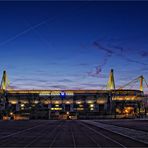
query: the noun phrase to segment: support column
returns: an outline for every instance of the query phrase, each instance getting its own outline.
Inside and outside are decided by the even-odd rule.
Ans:
[[[20,106],[17,102],[16,107],[16,111],[20,111]]]
[[[63,111],[65,111],[65,104],[63,102],[62,107]]]
[[[51,104],[48,104],[48,119],[51,119]]]
[[[70,112],[73,112],[73,104],[70,104]]]

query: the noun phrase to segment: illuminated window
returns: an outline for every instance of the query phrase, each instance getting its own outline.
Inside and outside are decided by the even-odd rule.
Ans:
[[[35,100],[34,103],[36,104],[40,101]]]
[[[24,104],[21,104],[21,107],[24,107]]]
[[[66,104],[70,104],[70,101],[66,101]]]
[[[76,104],[81,104],[82,102],[81,101],[77,101]]]
[[[55,101],[55,104],[59,104],[59,101]]]
[[[83,107],[84,106],[80,104],[79,107]]]
[[[84,110],[84,108],[77,108],[78,111],[80,111]]]
[[[94,102],[90,100],[86,102],[88,103],[89,104],[93,103]]]
[[[94,107],[94,104],[91,104],[90,107]]]
[[[62,110],[62,108],[57,108],[59,107],[55,108],[51,108],[51,110]]]

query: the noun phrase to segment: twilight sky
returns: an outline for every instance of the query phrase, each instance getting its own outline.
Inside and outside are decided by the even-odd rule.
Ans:
[[[148,80],[148,2],[46,2],[29,2],[0,2],[0,66],[1,76],[4,69],[6,70],[12,87],[16,89],[105,89],[110,69],[113,68],[115,73],[115,79],[117,88],[127,83],[140,75],[144,75],[145,79]],[[136,83],[126,88],[138,88],[140,84]]]

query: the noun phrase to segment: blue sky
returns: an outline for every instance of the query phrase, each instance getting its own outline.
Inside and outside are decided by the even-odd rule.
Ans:
[[[115,72],[116,88],[125,84],[140,75],[143,75],[148,80],[148,29],[148,2],[67,2],[43,2],[0,2],[0,65],[1,76],[4,69],[7,71],[9,79],[11,83],[10,85],[16,89],[105,89],[110,69],[113,68]],[[138,88],[138,83],[132,86],[134,88]]]

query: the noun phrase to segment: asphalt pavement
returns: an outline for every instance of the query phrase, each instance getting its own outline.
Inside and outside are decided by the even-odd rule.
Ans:
[[[31,120],[27,121],[0,121],[0,147],[148,147],[148,145],[143,143],[117,134],[107,130],[108,129],[104,129],[91,125],[87,122],[83,122],[80,120]]]

